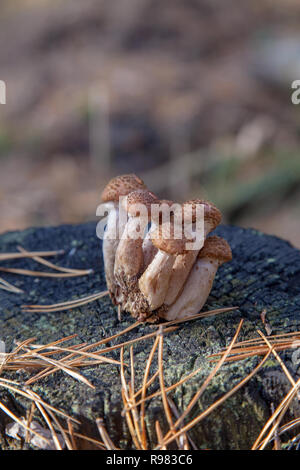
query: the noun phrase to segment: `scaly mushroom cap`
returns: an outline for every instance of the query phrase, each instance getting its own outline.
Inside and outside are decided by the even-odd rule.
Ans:
[[[122,206],[124,210],[126,210],[129,215],[138,216],[136,209],[136,204],[143,204],[146,208],[149,216],[151,212],[151,205],[160,203],[155,194],[145,189],[139,189],[130,192],[122,202]]]
[[[184,211],[185,206],[186,207],[191,207],[192,221],[193,222],[195,222],[197,213],[196,212],[196,206],[201,204],[204,205],[204,215],[205,221],[209,223],[213,228],[210,230],[212,230],[217,227],[220,223],[222,219],[222,217],[221,213],[214,204],[209,201],[201,199],[194,199],[192,200],[186,201],[182,206]]]
[[[129,193],[138,189],[146,189],[146,185],[144,183],[139,177],[134,174],[126,174],[114,178],[110,180],[110,181],[106,186],[103,191],[101,197],[102,202],[114,201],[118,201],[120,196],[127,196]]]
[[[154,246],[160,250],[173,255],[183,254],[187,252],[186,247],[186,243],[193,241],[188,239],[181,233],[182,237],[179,239],[174,237],[174,225],[169,223],[163,223],[154,229],[151,235],[151,239]]]
[[[203,248],[199,252],[198,259],[203,258],[216,259],[220,265],[226,262],[231,261],[232,257],[232,252],[230,247],[226,240],[220,237],[216,236],[211,236],[206,239]]]

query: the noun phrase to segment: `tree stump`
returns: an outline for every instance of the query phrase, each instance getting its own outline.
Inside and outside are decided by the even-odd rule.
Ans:
[[[203,311],[224,307],[238,306],[238,310],[181,324],[177,330],[166,335],[164,341],[164,373],[166,386],[171,385],[201,366],[201,371],[170,394],[178,409],[181,413],[215,365],[206,358],[229,344],[241,319],[245,319],[237,341],[256,337],[258,328],[266,334],[260,314],[264,311],[273,334],[281,334],[300,330],[300,252],[285,241],[253,230],[230,226],[219,226],[215,233],[225,238],[232,248],[233,260],[219,269],[214,285]],[[1,273],[6,280],[23,289],[24,295],[0,290],[0,337],[6,344],[6,352],[10,351],[14,341],[35,337],[38,344],[45,344],[76,333],[78,342],[92,343],[121,331],[134,322],[129,314],[123,314],[122,323],[118,321],[116,309],[106,297],[79,308],[53,313],[22,313],[21,304],[49,304],[73,299],[106,289],[103,267],[101,242],[96,236],[96,224],[92,222],[80,225],[29,229],[24,231],[7,233],[0,236],[0,252],[16,252],[18,244],[28,250],[65,250],[64,254],[51,260],[62,266],[77,268],[93,268],[95,273],[85,276],[65,279],[37,278]],[[271,413],[271,407],[278,405],[291,386],[276,359],[271,355],[263,367],[250,381],[191,430],[190,435],[199,449],[250,449]],[[79,432],[100,439],[95,424],[96,418],[103,417],[109,435],[117,446],[129,449],[134,448],[122,413],[123,405],[120,390],[120,370],[118,365],[103,364],[79,370],[95,386],[93,390],[59,370],[31,386],[45,401],[79,419],[82,423]],[[233,387],[257,365],[262,357],[253,357],[223,365],[189,415],[188,420],[196,416]],[[153,424],[158,419],[163,430],[167,430],[160,398],[154,398],[146,408],[146,422],[148,437],[152,447],[157,443]],[[145,363],[154,342],[150,339],[134,344],[135,380],[137,387],[142,384]],[[28,403],[12,392],[0,389],[0,398],[19,416],[25,416]],[[280,353],[294,380],[300,377],[300,356],[299,348],[284,351]],[[20,448],[20,441],[5,436],[5,426],[10,419],[0,412],[0,449]],[[144,323],[110,344],[128,340],[154,331],[152,326]],[[29,259],[1,262],[2,267],[16,267],[42,270],[41,266]],[[33,374],[22,370],[17,372],[5,372],[3,376],[24,381]],[[285,418],[300,417],[300,407],[294,399]],[[109,356],[119,360],[120,351],[116,350]],[[152,392],[160,388],[157,380],[151,387]],[[155,372],[158,363],[155,357],[151,373]],[[124,361],[128,363],[129,351],[126,347]],[[79,446],[87,449],[87,442],[80,441]]]

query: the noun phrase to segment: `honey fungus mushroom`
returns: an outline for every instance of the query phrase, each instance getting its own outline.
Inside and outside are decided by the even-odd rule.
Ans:
[[[157,249],[155,256],[142,275],[139,280],[139,287],[141,292],[145,297],[152,311],[158,308],[163,304],[165,297],[168,288],[173,266],[177,256],[186,252],[186,243],[189,241],[183,236],[179,239],[174,238],[174,224],[170,222],[159,225],[156,229],[151,232],[151,239],[153,244]]]
[[[164,303],[168,306],[174,303],[176,299],[180,294],[193,266],[195,261],[207,235],[219,225],[222,217],[220,212],[213,203],[202,199],[194,199],[184,203],[182,206],[183,212],[183,223],[185,217],[189,218],[192,225],[195,225],[197,214],[197,206],[203,205],[204,227],[203,226],[204,234],[199,233],[198,236],[203,235],[203,241],[201,246],[197,249],[190,250],[183,254],[178,255],[175,260],[169,284]]]
[[[156,210],[155,214],[151,213],[150,227],[146,234],[142,245],[144,260],[144,271],[150,263],[154,257],[157,252],[156,246],[152,243],[151,234],[157,227],[159,223],[162,223],[163,217],[162,215],[164,211],[167,216],[171,214],[172,208],[175,204],[172,200],[159,200],[155,206]],[[156,221],[154,216],[158,219]]]
[[[180,295],[177,299],[168,309],[162,308],[158,313],[158,315],[168,321],[178,319],[182,319],[198,313],[202,308],[206,301],[212,288],[213,283],[218,267],[232,259],[232,252],[226,240],[217,236],[212,236],[207,238],[202,249],[201,249]]]
[[[151,205],[157,203],[157,197],[151,191],[145,190],[132,191],[123,201],[122,206],[127,212],[129,217],[125,227],[123,233],[116,251],[114,270],[114,275],[117,282],[121,288],[125,289],[136,280],[142,269],[144,263],[142,246],[146,227],[150,218],[151,210]]]
[[[127,174],[111,179],[102,192],[101,199],[104,207],[108,212],[107,224],[103,240],[103,255],[107,288],[114,304],[118,303],[118,299],[116,299],[116,295],[118,296],[114,275],[115,255],[123,231],[125,227],[125,223],[120,221],[127,219],[121,216],[119,209],[119,203],[120,197],[126,196],[131,192],[138,189],[146,189],[146,186],[140,178],[134,174]]]

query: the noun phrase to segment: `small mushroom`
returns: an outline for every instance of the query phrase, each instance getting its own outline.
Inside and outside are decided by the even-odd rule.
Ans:
[[[204,246],[200,251],[197,259],[187,279],[180,296],[177,299],[168,309],[163,308],[157,312],[159,316],[167,320],[182,319],[193,315],[197,313],[201,310],[207,299],[211,290],[216,273],[218,269],[222,264],[231,260],[232,256],[231,250],[226,240],[216,236],[211,236],[205,240]]]
[[[149,191],[145,190],[138,190],[132,192],[123,200],[122,205],[124,209],[126,208],[129,218],[125,227],[119,244],[116,251],[114,271],[115,278],[123,293],[122,302],[123,309],[126,310],[132,301],[131,297],[136,290],[136,286],[139,275],[142,270],[144,262],[142,247],[145,229],[150,218],[151,210],[151,205],[157,203],[157,197]]]
[[[151,218],[150,227],[144,238],[142,247],[143,251],[144,261],[144,270],[146,269],[153,259],[156,253],[157,253],[157,249],[152,242],[151,238],[151,234],[157,227],[159,223],[162,223],[162,214],[165,209],[169,211],[174,204],[174,202],[169,200],[159,200],[156,215],[158,220],[154,220],[152,213]]]
[[[191,214],[192,222],[195,222],[197,214],[196,210],[198,205],[204,205],[204,238],[220,224],[222,219],[222,214],[212,202],[202,199],[194,199],[185,202],[182,206],[183,207],[183,211],[187,210],[187,212]]]
[[[101,196],[101,200],[105,208],[108,212],[107,224],[103,240],[103,254],[105,271],[107,287],[113,302],[117,304],[116,295],[117,295],[114,274],[115,254],[125,226],[125,224],[120,221],[128,218],[122,217],[119,210],[119,203],[120,197],[126,196],[131,192],[137,189],[145,189],[146,187],[144,183],[140,178],[133,174],[127,174],[112,179],[104,189]]]
[[[172,305],[180,294],[193,266],[198,254],[204,243],[206,237],[221,221],[221,213],[211,202],[200,199],[196,199],[185,202],[182,206],[183,210],[183,218],[186,213],[190,218],[190,224],[195,225],[197,213],[196,210],[196,206],[200,204],[204,206],[204,234],[199,233],[199,237],[203,236],[203,240],[199,249],[193,249],[184,254],[177,256],[173,267],[169,285],[164,303],[168,306]]]
[[[174,238],[174,225],[170,222],[159,225],[156,229],[151,232],[151,239],[153,244],[158,250],[153,259],[139,279],[139,287],[141,292],[147,300],[151,311],[155,310],[163,304],[169,283],[173,265],[178,254],[186,253],[186,243],[189,241],[183,236],[179,239]]]

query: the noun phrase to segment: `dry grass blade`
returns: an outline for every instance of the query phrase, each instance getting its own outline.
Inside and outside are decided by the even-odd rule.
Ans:
[[[117,360],[89,352],[81,351],[83,350],[77,349],[76,351],[72,350],[74,349],[55,346],[37,347],[42,350],[47,349],[57,352],[67,352],[72,353],[72,355],[84,356],[85,357],[91,359],[96,359],[98,363],[102,362],[116,365],[120,365],[120,362]],[[35,353],[35,345],[31,345],[31,347],[34,351],[32,352]],[[87,361],[86,366],[90,365],[89,361],[88,363]],[[45,354],[40,356],[45,357]],[[65,361],[65,358],[62,360]],[[31,349],[30,352],[31,354]]]
[[[56,450],[62,450],[62,447],[59,441],[58,437],[52,424],[46,412],[40,403],[36,402],[35,401],[36,406],[40,412],[44,419],[51,433],[54,444],[55,444]]]
[[[193,377],[197,374],[199,373],[202,368],[203,367],[200,367],[186,376],[184,377],[174,384],[165,388],[165,390],[167,393],[175,389]],[[161,395],[161,390],[158,391],[153,393],[154,394],[149,395],[143,399],[139,400],[136,404],[137,406],[142,404],[142,403],[150,400]],[[156,372],[148,382],[147,381],[146,387],[148,388],[154,381],[158,376],[160,371],[156,371]],[[135,394],[137,395],[142,393],[142,389],[141,389]]]
[[[66,445],[69,450],[73,450],[74,449],[65,431],[56,417],[52,410],[45,403],[44,405],[40,404],[38,408],[39,408],[40,412],[42,413],[40,407],[42,407],[42,409],[47,408],[47,411],[52,420],[57,427],[61,433],[61,434],[64,439]],[[26,391],[32,396],[35,401],[36,406],[38,406],[40,397],[34,392],[26,388]],[[68,417],[67,416],[68,427],[72,429],[73,429],[72,424],[72,420]],[[42,414],[44,419],[45,419],[44,415]],[[51,426],[48,428],[51,430]],[[58,441],[59,445],[61,444]]]
[[[300,425],[300,417],[298,418],[296,418],[281,426],[278,430],[278,435],[281,435],[286,432],[291,430],[296,427]]]
[[[188,317],[182,319],[169,321],[164,323],[163,326],[165,327],[187,322],[189,321],[196,320],[200,318],[205,318],[219,314],[236,310],[240,307],[225,307],[227,308],[222,308],[204,312]],[[156,326],[158,325],[154,325],[152,326]]]
[[[143,442],[139,425],[139,421],[137,409],[135,400],[134,395],[135,388],[134,369],[134,361],[133,346],[131,346],[130,349],[130,360],[131,382],[128,386],[129,395],[129,399],[132,406],[131,407],[132,419],[136,434],[142,449],[145,450],[144,445],[143,447]]]
[[[49,309],[67,306],[71,306],[79,302],[87,300],[92,300],[96,297],[100,296],[101,295],[103,296],[108,295],[108,291],[102,291],[77,299],[76,299],[69,301],[60,302],[60,303],[51,304],[45,305],[47,304],[41,305],[38,304],[34,305],[22,305],[23,308],[33,308],[37,310]]]
[[[119,349],[123,347],[137,343],[144,340],[149,339],[157,335],[155,331],[154,333],[150,333],[140,337],[135,338],[119,344],[97,351],[98,354],[103,354],[112,351],[116,349]],[[177,327],[172,327],[164,329],[164,333],[169,333],[173,332],[177,330]]]
[[[2,278],[0,276],[0,288],[7,291],[14,293],[24,293],[24,291],[19,288],[16,287]]]
[[[25,423],[21,420],[13,413],[0,401],[0,409],[2,409],[2,411],[16,422],[27,431],[30,433],[32,433],[41,439],[47,444],[50,445],[50,444],[49,440],[32,429],[30,428],[28,428],[27,424],[23,424]]]
[[[168,401],[171,409],[176,419],[179,419],[180,415],[180,414],[177,409],[175,404],[171,398],[169,397],[168,396]],[[187,432],[184,435],[186,440],[190,443],[193,450],[198,450],[194,442]],[[184,442],[184,450],[189,450],[188,444],[185,444]]]
[[[159,446],[161,450],[167,450],[166,446],[163,443],[163,437],[159,422],[160,421],[156,421],[155,424],[155,428],[158,442],[158,446]]]
[[[58,266],[39,256],[34,256],[36,257],[31,258],[38,263],[58,271],[68,273],[76,273],[80,274],[85,275],[93,273],[93,269],[81,269],[67,268]],[[20,246],[16,247],[23,253],[26,254],[28,253],[25,249]]]
[[[123,401],[125,408],[129,403],[130,405],[128,389],[125,377],[124,366],[124,348],[122,347],[120,352],[121,370],[120,368],[121,386],[122,386],[121,391]],[[125,414],[127,423],[132,439],[137,450],[142,450],[142,448],[136,435],[136,433],[133,422],[132,421],[131,415],[129,411],[128,410]]]
[[[31,401],[33,401],[32,395],[32,391],[25,387],[22,389],[18,383],[14,381],[0,377],[0,386],[7,389],[12,391],[17,394],[18,394]],[[50,405],[44,401],[35,393],[35,397],[34,402],[38,401],[40,403],[48,410],[50,410],[66,419],[69,419],[78,424],[81,422],[60,410]]]
[[[48,257],[64,254],[64,250],[58,250],[56,251],[42,251],[34,252],[18,253],[0,253],[0,261],[12,260],[14,259],[29,258],[33,258],[37,256],[44,257]]]
[[[278,354],[274,348],[277,346],[272,346],[270,342],[260,330],[258,330],[258,334],[262,337],[269,349],[272,350],[272,353],[279,363],[284,372],[286,376],[290,382],[292,386],[295,386],[295,382],[293,378],[285,365]]]
[[[31,425],[31,424],[34,414],[34,413],[36,406],[34,402],[32,402],[30,409],[30,410],[27,414],[27,426],[29,430]],[[26,430],[25,439],[25,443],[28,443],[30,438],[30,434],[28,430]]]
[[[145,399],[147,391],[147,385],[150,369],[156,349],[157,349],[159,338],[157,337],[154,342],[153,346],[150,352],[146,365],[144,374],[143,385],[141,391],[141,398],[140,419],[142,442],[144,449],[147,449],[146,427],[145,424]]]
[[[226,360],[226,362],[231,362],[244,359],[258,355],[265,355],[269,348],[264,338],[260,334],[260,338],[256,338],[249,340],[244,341],[236,344],[232,351],[230,356]],[[300,345],[300,332],[295,332],[273,336],[269,336],[268,339],[269,344],[272,345],[273,351],[282,351],[287,349],[299,347]],[[208,357],[213,361],[217,360],[217,357],[223,354],[222,350],[220,353],[213,354]]]
[[[170,433],[175,435],[175,429],[170,408],[168,403],[167,396],[165,388],[164,380],[163,367],[163,330],[161,326],[157,334],[159,339],[158,348],[158,363],[159,377],[160,387],[163,405],[164,410],[167,421],[170,428]],[[178,447],[180,447],[180,438],[176,439]]]
[[[48,358],[35,352],[31,351],[31,353],[33,356],[43,360],[43,361],[48,362],[53,365],[62,370],[66,373],[71,376],[75,379],[85,384],[91,388],[95,388],[88,380],[76,371],[67,366],[61,361],[56,360]]]
[[[183,432],[186,433],[207,416],[243,386],[255,375],[264,364],[268,358],[271,353],[272,352],[268,351],[264,358],[261,361],[249,374],[236,385],[228,392],[219,399],[215,401],[212,405],[203,412],[199,414],[199,415],[184,426],[172,436],[168,438],[168,434],[164,437],[163,442],[164,445],[170,444],[175,438],[180,436]],[[157,449],[161,448],[158,445]]]
[[[67,421],[68,427],[68,432],[70,436],[71,442],[71,449],[68,450],[77,450],[77,447],[74,432],[73,426],[71,421],[69,420]]]
[[[288,393],[276,409],[263,428],[258,437],[253,445],[252,450],[256,450],[258,449],[263,450],[268,443],[269,443],[271,438],[276,430],[280,421],[285,413],[289,405],[294,398],[297,393],[300,386],[300,379],[292,386],[292,387]],[[263,436],[272,424],[276,419],[278,418],[275,424],[271,429],[266,438],[262,441]]]
[[[188,442],[187,435],[188,434],[184,433],[178,438],[178,446],[180,450],[189,450],[189,446]],[[179,414],[176,415],[176,410],[177,410],[174,403],[170,397],[167,397],[167,399],[169,407],[173,414],[176,420],[177,419],[179,418]]]
[[[205,380],[188,405],[186,409],[175,423],[176,428],[185,418],[197,402],[206,388],[218,371],[222,366],[233,347],[236,340],[240,332],[244,320],[241,320],[238,326],[235,334],[230,344],[225,352],[217,364]]]
[[[8,273],[22,275],[26,276],[41,277],[62,278],[76,277],[89,274],[91,273],[86,273],[84,274],[76,272],[69,272],[71,273],[64,272],[60,273],[56,273],[41,271],[35,271],[26,269],[16,268],[8,268],[0,267],[0,271]]]
[[[138,326],[138,325],[142,322],[138,321],[128,327],[120,332],[107,338],[105,338],[95,343],[90,344],[82,347],[79,351],[87,351],[90,349],[106,343],[130,331]],[[30,379],[26,382],[26,385],[29,385],[35,382],[35,381],[45,377],[59,370],[59,368],[57,368],[53,367],[43,371],[38,374]],[[76,355],[75,351],[64,358],[64,361],[66,361],[76,356]],[[76,361],[78,365],[78,360],[74,358],[74,362],[73,360],[68,363],[72,365],[75,361]]]
[[[107,450],[119,450],[114,444],[110,438],[107,432],[102,418],[98,418],[96,421],[99,433],[101,437],[102,438]]]
[[[280,414],[274,424],[269,434],[265,440],[261,443],[260,447],[263,449],[270,441],[271,436],[274,435],[274,449],[279,451],[281,447],[277,429],[278,429],[283,413],[280,413]],[[297,386],[293,378],[285,365],[279,356],[277,352],[273,349],[271,344],[269,341],[263,334],[259,329],[258,331],[259,335],[260,335],[267,345],[279,363],[286,376],[290,382],[293,387]],[[274,408],[272,414],[274,415]]]
[[[74,431],[75,430],[72,430],[72,434],[74,438],[78,438],[78,439],[86,441],[92,444],[97,446],[101,450],[107,450],[105,445],[104,442],[102,442],[90,437]],[[67,429],[63,429],[64,432],[71,435],[71,432],[69,428]],[[71,450],[76,450],[76,443],[74,447],[72,444],[73,449]]]
[[[71,301],[68,301],[50,305],[23,305],[22,308],[24,312],[39,313],[49,313],[67,310],[85,305],[89,303],[99,299],[107,295],[108,295],[108,291],[103,291],[98,293],[84,297],[83,298]]]

